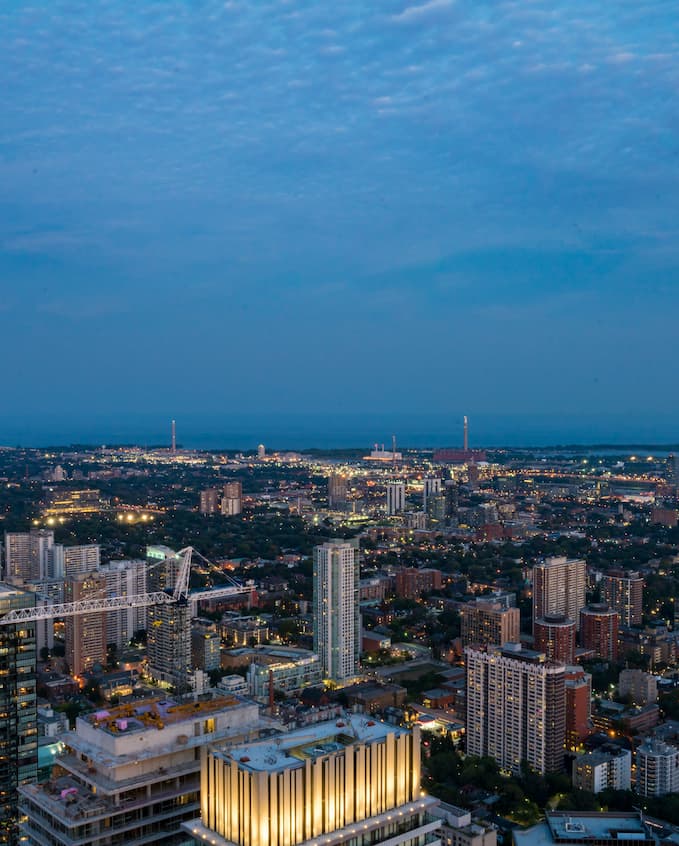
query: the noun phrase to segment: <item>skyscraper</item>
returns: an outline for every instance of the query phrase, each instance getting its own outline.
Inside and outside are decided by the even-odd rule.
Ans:
[[[138,560],[111,562],[101,567],[100,574],[104,577],[106,584],[106,596],[111,598],[116,597],[126,597],[144,594],[147,590],[147,562]],[[106,645],[113,643],[119,648],[124,647],[130,640],[135,632],[147,629],[147,607],[140,606],[106,612]]]
[[[209,515],[218,513],[219,509],[219,493],[217,489],[213,488],[209,488],[201,491],[200,496],[200,501],[199,510],[201,515]]]
[[[441,493],[442,481],[440,478],[432,477],[425,477],[423,480],[423,510],[427,510],[427,500],[433,495]]]
[[[23,622],[19,624],[0,625],[0,843],[13,844],[17,842],[17,787],[37,779],[38,746],[36,694],[36,658],[35,623]],[[0,615],[16,609],[34,607],[36,599],[35,594],[0,583]]]
[[[50,553],[54,545],[54,532],[50,530],[38,529],[32,529],[27,533],[5,533],[5,579],[11,579],[19,581],[42,580],[48,579]]]
[[[176,693],[181,694],[190,690],[191,656],[191,618],[189,604],[184,600],[175,603],[150,606],[148,610],[147,648],[148,672],[151,678],[155,681],[173,688]]]
[[[524,761],[540,774],[561,771],[564,763],[565,717],[565,666],[547,661],[545,654],[522,649],[519,643],[483,650],[466,647],[465,654],[467,682],[466,754],[493,757],[502,769],[518,774]]]
[[[638,572],[632,572],[619,569],[614,569],[607,572],[602,581],[602,600],[619,613],[621,625],[629,627],[634,626],[641,626],[642,622],[643,602],[643,579]]]
[[[582,646],[593,651],[596,656],[611,661],[617,660],[618,646],[619,613],[605,604],[596,603],[585,607],[580,611],[580,638]]]
[[[231,481],[224,485],[223,495],[221,503],[221,513],[226,516],[236,516],[242,512],[242,483],[239,481]]]
[[[106,620],[106,613],[101,611],[65,617],[65,647],[66,661],[72,675],[79,675],[83,672],[90,670],[97,664],[104,665],[106,658],[107,641]],[[75,602],[87,599],[102,599],[106,597],[106,577],[98,572],[77,574],[64,582],[64,602]]]
[[[341,474],[333,473],[328,477],[328,504],[330,509],[337,508],[345,504],[347,500],[347,478]]]
[[[319,655],[325,677],[340,682],[347,680],[356,675],[360,651],[360,624],[358,594],[359,579],[358,550],[353,544],[344,542],[329,542],[314,548],[313,567],[314,651]]]
[[[405,483],[401,481],[391,481],[387,483],[386,491],[387,497],[387,514],[392,516],[400,513],[404,510],[405,504]]]
[[[556,614],[564,615],[575,622],[579,627],[579,613],[586,601],[586,562],[582,559],[568,559],[564,557],[552,557],[533,566],[533,620]]]
[[[576,631],[575,622],[562,615],[549,615],[534,621],[534,647],[536,651],[544,652],[549,660],[570,664],[574,662]]]

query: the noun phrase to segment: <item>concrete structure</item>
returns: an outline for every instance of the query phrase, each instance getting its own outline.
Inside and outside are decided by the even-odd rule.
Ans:
[[[534,650],[544,652],[549,660],[570,664],[574,663],[576,633],[575,622],[563,615],[555,614],[534,620],[533,624],[534,640]]]
[[[78,676],[97,665],[104,665],[106,660],[107,638],[106,613],[100,611],[64,618],[65,638],[65,656],[71,675]],[[101,599],[106,597],[106,577],[100,572],[76,574],[64,583],[64,602],[75,602],[87,599]]]
[[[220,631],[221,637],[235,647],[259,645],[270,639],[270,630],[268,624],[256,617],[224,617],[220,625]]]
[[[214,488],[210,488],[201,491],[199,509],[201,515],[210,515],[219,513],[220,507],[220,502],[219,491]]]
[[[199,777],[201,748],[214,741],[240,741],[257,735],[260,728],[257,705],[231,697],[218,696],[184,703],[153,698],[77,718],[75,731],[62,735],[66,751],[56,759],[59,774],[44,784],[21,788],[21,810],[28,816],[23,830],[31,843],[70,846],[77,843],[98,846],[113,844],[178,846],[187,842],[187,836],[180,830],[181,823],[195,816],[199,808]]]
[[[548,615],[561,614],[574,621],[579,626],[579,611],[585,606],[586,590],[586,562],[582,559],[568,559],[564,557],[552,557],[535,565],[533,569],[533,620],[544,618]]]
[[[639,669],[625,669],[620,672],[618,684],[618,689],[620,697],[631,697],[632,704],[645,706],[650,703],[656,703],[658,696],[658,683],[656,677]]]
[[[288,695],[298,694],[306,687],[320,684],[324,675],[319,656],[309,650],[291,647],[265,646],[251,651],[250,656],[251,660],[247,672],[247,679],[249,695],[263,702],[268,701],[271,687]]]
[[[620,614],[620,625],[631,627],[642,625],[643,599],[643,581],[638,572],[634,572],[616,569],[608,571],[602,580],[602,600]]]
[[[442,802],[431,811],[432,815],[442,820],[440,832],[442,846],[497,846],[497,828],[488,822],[472,822],[471,813],[467,810]]]
[[[493,757],[503,770],[518,774],[524,761],[540,774],[561,771],[564,763],[565,719],[565,666],[549,662],[544,654],[524,649],[517,643],[498,647],[489,647],[487,651],[466,647],[465,654],[467,680],[466,691],[466,750],[468,754]]]
[[[50,553],[54,545],[54,531],[42,529],[32,529],[27,533],[15,533],[5,532],[5,563],[4,578],[19,583],[23,581],[45,581],[49,576]]]
[[[386,488],[386,509],[388,515],[397,515],[404,511],[405,507],[405,483],[401,481],[392,481],[387,483]]]
[[[606,749],[577,755],[573,762],[572,777],[574,787],[591,792],[595,794],[607,789],[618,790],[631,790],[631,770],[632,756],[630,751],[610,744]]]
[[[189,605],[184,601],[171,604],[149,606],[148,611],[147,650],[149,676],[154,681],[172,688],[178,693],[184,693],[190,688],[191,654],[191,621]]]
[[[423,510],[427,510],[427,503],[429,498],[434,495],[440,494],[442,491],[442,482],[441,478],[435,477],[425,477],[423,480]]]
[[[242,513],[242,483],[239,481],[231,481],[224,485],[222,501],[221,502],[221,513],[225,516],[236,516]]]
[[[611,661],[617,661],[618,649],[619,613],[605,604],[592,604],[580,610],[580,638],[582,646],[593,651],[596,656]]]
[[[191,636],[191,667],[203,670],[208,673],[221,667],[221,639],[216,629],[216,624],[209,620],[199,620],[192,621]]]
[[[591,718],[591,707],[592,677],[579,666],[567,666],[565,673],[566,738],[565,743],[566,749],[570,751],[576,751],[592,731]]]
[[[106,597],[118,597],[140,595],[146,593],[147,587],[147,565],[145,561],[136,560],[114,561],[100,568],[100,574],[106,579]],[[136,631],[147,629],[147,607],[139,607],[107,612],[106,617],[106,645],[114,643],[119,650],[128,644]]]
[[[395,582],[395,591],[397,596],[408,598],[419,598],[423,593],[427,593],[433,590],[440,590],[442,585],[442,576],[441,571],[433,568],[404,568],[396,573]]]
[[[514,829],[512,835],[515,846],[581,846],[585,844],[600,846],[656,846],[662,842],[660,830],[656,835],[646,824],[639,811],[603,813],[594,812],[558,811],[546,811],[544,821],[527,829]]]
[[[37,719],[35,623],[22,623],[17,625],[0,625],[0,745],[0,843],[16,843],[17,809],[17,788],[38,778],[38,736]],[[12,610],[35,607],[35,594],[0,582],[0,616]]]
[[[482,598],[462,605],[460,610],[462,642],[464,646],[473,645],[495,645],[499,646],[509,642],[518,642],[520,638],[520,610],[515,607],[506,607],[500,602],[493,602],[490,596],[487,600]]]
[[[646,739],[636,750],[636,790],[639,795],[656,797],[679,792],[679,748],[655,739]]]
[[[339,508],[345,505],[347,501],[348,486],[346,477],[340,474],[331,474],[328,479],[328,504],[330,509],[334,509]]]
[[[220,750],[213,746],[208,752],[201,771],[201,818],[185,826],[198,843],[217,843],[221,846],[294,846],[313,843],[334,844],[412,844],[438,841],[432,835],[441,824],[426,813],[438,802],[420,793],[420,741],[417,729],[411,732],[357,715],[330,721],[318,723],[276,738]]]
[[[359,575],[358,550],[352,543],[330,542],[313,548],[313,582],[314,652],[319,655],[324,676],[340,683],[356,676],[360,654],[360,620],[358,596]]]
[[[66,546],[56,543],[50,551],[49,578],[54,579],[69,579],[79,574],[92,572],[98,569],[100,565],[100,546],[95,544],[72,546]]]

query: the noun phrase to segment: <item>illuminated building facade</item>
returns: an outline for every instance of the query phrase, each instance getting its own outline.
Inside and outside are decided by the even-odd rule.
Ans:
[[[146,844],[185,846],[188,839],[180,825],[199,814],[201,747],[216,741],[241,742],[257,736],[261,728],[257,705],[229,696],[204,697],[181,702],[166,698],[152,697],[78,717],[75,729],[60,736],[64,749],[56,758],[50,779],[44,783],[27,785],[20,789],[20,807],[26,818],[22,828],[28,843],[43,846],[140,846]]]
[[[106,659],[107,638],[106,613],[102,611],[66,617],[64,621],[65,633],[65,656],[71,675],[78,676],[91,669],[97,664],[105,665]],[[106,576],[101,573],[96,572],[79,574],[64,582],[64,602],[75,602],[88,599],[102,599],[106,597]]]
[[[618,647],[619,613],[605,604],[596,603],[581,609],[580,616],[580,637],[582,646],[593,651],[596,656],[611,661],[617,661]]]
[[[313,561],[313,574],[314,652],[319,656],[325,677],[340,682],[348,680],[356,675],[360,653],[360,621],[358,595],[359,579],[358,550],[352,543],[329,542],[314,548]]]
[[[602,578],[602,600],[620,614],[620,625],[631,627],[642,625],[643,587],[644,583],[638,572],[632,572],[621,570],[611,570]]]
[[[499,602],[478,600],[463,605],[460,610],[462,642],[464,646],[473,645],[500,645],[510,642],[518,642],[520,637],[520,610],[515,607],[506,607]]]
[[[427,813],[437,801],[420,793],[420,742],[418,729],[412,732],[356,715],[335,721],[323,722],[271,739],[221,750],[213,747],[206,752],[201,772],[201,818],[183,826],[200,843],[215,843],[221,846],[296,846],[300,844],[350,844],[354,846],[441,844],[437,834],[441,822]]]
[[[401,481],[393,481],[387,483],[386,490],[387,502],[386,500],[387,514],[392,515],[400,514],[405,509],[405,483]]]
[[[565,666],[547,661],[545,654],[522,649],[518,642],[484,650],[466,647],[467,699],[466,750],[469,755],[493,757],[503,770],[518,774],[524,761],[540,774],[562,771],[564,762],[565,720]]]
[[[534,648],[540,652],[544,652],[549,660],[570,664],[574,663],[576,631],[575,622],[562,615],[548,615],[543,618],[535,620],[533,625],[534,637]]]
[[[36,780],[38,770],[38,731],[37,722],[35,622],[25,622],[20,624],[0,626],[0,844],[16,844],[17,806],[17,790],[19,786]],[[35,603],[35,594],[0,583],[0,615],[18,609],[34,607]]]
[[[564,615],[575,622],[579,627],[579,612],[585,606],[586,596],[586,562],[582,559],[568,559],[564,557],[551,557],[533,567],[533,620],[541,619],[548,615],[559,614]]]

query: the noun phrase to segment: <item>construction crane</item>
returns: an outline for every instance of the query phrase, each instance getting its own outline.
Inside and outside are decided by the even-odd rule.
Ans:
[[[46,605],[10,611],[0,618],[0,625],[5,625],[82,615],[91,613],[113,611],[154,605],[171,604],[186,600],[197,601],[205,599],[216,599],[252,593],[253,585],[244,585],[219,570],[221,576],[225,575],[230,584],[222,587],[189,593],[189,582],[192,557],[194,553],[215,570],[219,569],[194,549],[189,546],[176,553],[176,558],[181,560],[173,591],[169,592],[162,591],[119,597],[81,599],[74,602]]]

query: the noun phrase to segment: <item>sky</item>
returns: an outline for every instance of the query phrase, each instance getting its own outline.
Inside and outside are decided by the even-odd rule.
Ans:
[[[27,422],[54,417],[205,414],[418,413],[613,415],[628,420],[663,415],[679,423],[676,371],[679,292],[679,18],[674,2],[575,0],[351,0],[145,1],[119,0],[34,0],[0,5],[0,311],[2,418]]]

